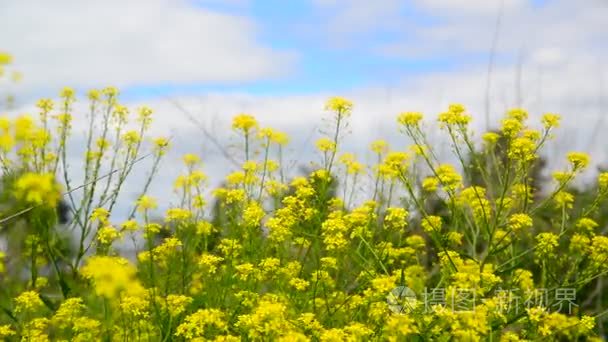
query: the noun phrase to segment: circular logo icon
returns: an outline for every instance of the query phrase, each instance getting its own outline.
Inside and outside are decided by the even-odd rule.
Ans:
[[[398,286],[392,290],[387,296],[387,303],[389,308],[392,312],[401,314],[410,312],[416,307],[418,303],[415,292],[411,289],[405,286]]]

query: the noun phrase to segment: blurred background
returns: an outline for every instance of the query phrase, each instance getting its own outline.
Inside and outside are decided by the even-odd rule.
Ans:
[[[211,188],[220,184],[219,176],[239,167],[226,157],[238,142],[230,127],[230,119],[241,111],[255,115],[263,126],[270,126],[289,133],[292,141],[286,155],[292,168],[320,159],[313,146],[324,126],[323,102],[330,96],[339,95],[354,101],[355,107],[350,122],[351,134],[344,137],[343,152],[355,152],[361,160],[370,162],[369,142],[384,137],[394,149],[405,149],[410,143],[398,131],[394,120],[400,111],[423,111],[431,121],[452,102],[463,103],[474,117],[473,129],[495,129],[507,108],[520,107],[528,109],[535,125],[543,112],[554,112],[563,115],[563,125],[545,151],[551,165],[558,166],[567,150],[580,150],[591,153],[596,167],[608,163],[606,92],[608,77],[608,0],[289,0],[202,0],[4,1],[0,2],[0,49],[14,55],[14,68],[24,75],[18,84],[2,84],[2,92],[16,95],[9,114],[36,113],[34,102],[41,97],[56,97],[62,86],[73,86],[81,95],[81,120],[75,115],[76,132],[83,131],[78,122],[85,123],[87,89],[111,85],[119,87],[123,104],[136,107],[146,103],[155,110],[154,134],[171,137],[173,146],[150,193],[163,199],[175,176],[182,170],[180,159],[183,153],[200,153],[210,177]],[[71,170],[77,179],[83,152],[76,149],[71,152],[75,167]],[[432,137],[441,135],[437,126],[430,123],[425,127]],[[449,154],[449,147],[436,138],[438,150]],[[134,188],[129,197],[140,193],[136,178],[131,184]],[[146,164],[136,166],[145,172]]]

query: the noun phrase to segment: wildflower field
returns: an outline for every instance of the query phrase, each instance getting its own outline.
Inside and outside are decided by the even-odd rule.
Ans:
[[[247,114],[236,114],[229,128],[240,141],[242,168],[227,171],[221,188],[209,183],[204,172],[204,156],[183,155],[183,173],[166,192],[176,205],[162,213],[156,206],[169,198],[152,198],[147,192],[160,167],[177,167],[161,163],[171,147],[170,138],[149,136],[154,114],[150,107],[128,108],[120,104],[119,90],[110,87],[80,96],[71,88],[64,88],[57,99],[40,99],[35,113],[16,117],[0,116],[0,242],[0,339],[8,341],[471,341],[600,340],[606,303],[604,275],[608,272],[607,202],[608,172],[594,172],[593,181],[575,187],[572,182],[591,164],[589,155],[575,151],[563,155],[565,168],[551,171],[551,179],[542,179],[543,149],[559,131],[560,115],[546,113],[540,122],[529,122],[525,109],[508,109],[494,132],[471,132],[471,116],[463,105],[452,104],[437,116],[413,112],[395,113],[394,129],[413,145],[377,140],[369,145],[378,162],[366,166],[341,146],[355,104],[336,96],[326,103],[327,127],[314,145],[319,155],[306,175],[286,174],[282,161],[290,137]],[[79,133],[72,128],[73,117],[87,117],[89,127],[81,139],[87,152],[72,166],[69,157]],[[439,129],[450,141],[454,164],[439,159],[427,130]],[[137,201],[126,204],[120,196],[130,178],[146,178]],[[146,159],[152,167],[146,175],[133,172],[134,164]],[[69,170],[84,169],[84,182],[75,182]],[[89,112],[76,112],[75,102],[87,103]],[[3,68],[8,66],[11,57],[0,57]],[[117,207],[128,208],[126,215],[115,213]]]

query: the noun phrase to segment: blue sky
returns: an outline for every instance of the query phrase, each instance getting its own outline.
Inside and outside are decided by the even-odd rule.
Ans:
[[[470,64],[488,61],[489,52],[478,53],[425,55],[408,57],[383,55],[373,48],[405,39],[403,32],[380,25],[332,39],[327,31],[327,24],[340,9],[340,5],[329,6],[323,11],[310,1],[298,0],[288,2],[277,0],[252,1],[246,4],[234,4],[203,1],[192,1],[195,6],[205,9],[249,18],[257,23],[259,31],[255,38],[262,44],[275,49],[297,52],[297,59],[292,69],[284,75],[251,81],[211,82],[197,82],[185,84],[147,84],[124,89],[124,94],[129,97],[144,98],[161,94],[194,94],[204,92],[237,92],[241,93],[283,95],[325,92],[344,92],[370,85],[386,86],[394,83],[405,77],[418,75],[430,72],[454,70]],[[396,15],[390,16],[420,27],[431,27],[441,22],[442,18],[423,11],[407,1],[403,1]],[[533,0],[536,5],[543,4],[545,0]],[[497,63],[501,62],[501,56],[497,56]]]
[[[321,8],[312,1],[298,0],[287,1],[275,0],[260,0],[243,2],[192,0],[194,6],[204,9],[249,18],[257,24],[258,30],[255,39],[260,43],[273,49],[294,51],[297,55],[293,68],[283,75],[246,81],[174,83],[164,83],[141,85],[125,89],[125,95],[136,98],[144,98],[161,94],[194,94],[203,92],[237,92],[242,93],[283,95],[325,92],[344,92],[370,85],[385,86],[397,83],[404,78],[431,72],[450,71],[476,64],[487,63],[490,51],[456,52],[449,53],[450,45],[446,44],[445,53],[417,56],[392,56],[381,53],[374,48],[395,42],[408,41],[413,44],[424,43],[399,29],[399,23],[391,27],[382,26],[381,21],[387,19],[398,19],[414,29],[439,25],[445,20],[445,13],[434,13],[422,9],[410,1],[401,1],[393,13],[385,13],[377,19],[379,25],[370,25],[367,29],[335,36],[328,32],[328,24],[343,7],[343,2]],[[515,57],[515,50],[510,53],[499,53],[496,57],[496,63],[510,63]],[[530,0],[531,7],[538,8],[546,5],[549,0]],[[499,4],[496,0],[494,13],[488,12],[486,16],[493,20],[497,16]],[[491,42],[487,40],[488,51]],[[352,22],[353,28],[359,24]]]
[[[587,0],[585,4],[564,0],[226,0],[111,0],[87,3],[62,0],[41,3],[33,0],[6,3],[0,14],[0,39],[3,49],[14,53],[17,68],[25,74],[22,98],[52,96],[59,87],[69,85],[85,92],[89,87],[120,86],[126,99],[134,101],[165,96],[188,96],[211,93],[243,93],[252,95],[277,96],[348,93],[368,88],[396,88],[405,83],[436,76],[458,77],[465,72],[480,78],[486,73],[499,8],[503,2],[502,22],[498,32],[495,69],[511,74],[521,54],[526,71],[585,64],[589,56],[599,60],[607,53],[600,42],[606,39],[604,0]]]

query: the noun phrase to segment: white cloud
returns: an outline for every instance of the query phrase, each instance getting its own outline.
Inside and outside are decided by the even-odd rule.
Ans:
[[[535,60],[554,63],[555,51],[560,50],[562,59],[569,60],[578,55],[608,56],[608,48],[603,42],[608,41],[608,26],[605,21],[608,16],[608,2],[601,0],[591,0],[580,2],[565,0],[548,1],[543,6],[534,6],[530,0],[416,0],[406,5],[402,2],[391,0],[363,1],[348,1],[344,0],[316,1],[320,11],[330,12],[326,25],[329,29],[324,37],[328,40],[341,42],[339,47],[357,47],[357,49],[395,58],[427,59],[432,58],[463,58],[467,64],[479,63],[479,59],[470,61],[471,56],[477,57],[489,54],[501,3],[503,2],[496,51],[513,59],[522,51],[526,55],[536,56]],[[554,56],[547,61],[549,50]],[[365,36],[371,32],[376,32],[371,36]],[[390,35],[383,34],[390,31]]]
[[[399,0],[378,0],[374,1],[360,0],[313,0],[313,4],[317,7],[317,11],[324,19],[321,25],[323,38],[331,40],[333,46],[339,46],[348,43],[343,38],[352,36],[358,34],[363,34],[378,29],[394,29],[404,24],[400,20],[399,10],[403,6],[403,2]]]
[[[257,41],[255,24],[251,19],[241,16],[213,12],[185,0],[130,0],[82,1],[70,0],[42,1],[25,0],[4,3],[0,12],[0,39],[3,49],[15,54],[16,65],[26,76],[24,81],[28,87],[57,87],[67,85],[88,87],[111,84],[119,86],[165,83],[172,84],[212,81],[223,82],[240,82],[280,76],[290,71],[295,55],[291,52],[272,49]]]
[[[530,1],[528,0],[464,0],[415,0],[414,3],[421,8],[428,11],[432,11],[436,14],[441,15],[445,13],[456,14],[473,14],[477,15],[482,14],[495,14],[502,5],[504,11],[509,12],[527,7]]]

